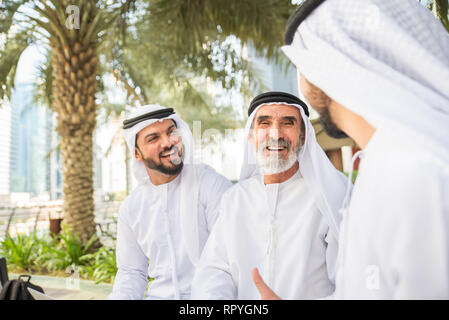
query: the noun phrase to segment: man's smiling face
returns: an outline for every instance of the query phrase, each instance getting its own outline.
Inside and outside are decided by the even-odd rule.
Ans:
[[[271,105],[264,105],[259,108],[253,120],[252,131],[249,138],[251,143],[254,144],[257,152],[257,161],[266,174],[273,174],[285,171],[291,167],[296,162],[298,152],[303,142],[300,137],[301,135],[301,127],[302,119],[299,111],[297,107],[281,104],[275,104]]]
[[[182,155],[183,151],[181,138],[178,133],[175,122],[169,118],[161,121],[157,121],[141,130],[137,135],[135,153],[136,159],[143,162],[148,169],[152,169],[168,175],[174,175],[179,173],[182,169]]]

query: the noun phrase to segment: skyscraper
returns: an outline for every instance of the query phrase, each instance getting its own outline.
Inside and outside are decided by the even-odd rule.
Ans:
[[[38,105],[33,99],[33,94],[34,86],[30,83],[17,83],[11,97],[11,134],[10,163],[10,192],[25,192],[29,193],[33,196],[41,196],[49,193],[49,181],[48,177],[52,169],[49,166],[49,159],[51,147],[51,136],[48,131],[51,126],[51,112],[43,107]]]

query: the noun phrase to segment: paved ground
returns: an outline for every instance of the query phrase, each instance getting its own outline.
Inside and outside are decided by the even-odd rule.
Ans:
[[[46,294],[58,300],[105,300],[112,290],[112,285],[104,283],[97,284],[93,281],[88,281],[88,280],[56,277],[37,275],[32,275],[31,282],[42,287]],[[17,274],[9,273],[9,279],[17,279],[19,275]]]

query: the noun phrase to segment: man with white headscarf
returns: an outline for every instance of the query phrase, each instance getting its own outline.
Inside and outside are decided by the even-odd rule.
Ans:
[[[251,273],[261,274],[283,299],[308,299],[324,297],[332,293],[334,289],[335,266],[338,244],[339,209],[343,200],[346,184],[345,176],[335,169],[317,143],[313,128],[308,118],[308,107],[295,96],[282,92],[268,92],[255,97],[250,105],[245,133],[245,155],[239,183],[230,188],[223,196],[219,208],[219,217],[202,254],[192,285],[192,298],[197,299],[260,299],[259,294],[251,279]]]
[[[343,211],[335,297],[342,299],[449,299],[449,37],[446,31],[430,12],[414,0],[308,0],[301,5],[291,18],[286,33],[286,45],[283,50],[301,72],[301,90],[308,101],[320,114],[328,133],[336,137],[348,134],[364,149],[352,159],[362,158],[351,200],[347,197]],[[267,299],[274,296],[260,281],[261,294]]]
[[[222,193],[232,185],[229,181],[204,164],[197,163],[193,157],[193,139],[190,130],[185,122],[175,114],[172,108],[166,108],[156,105],[148,105],[137,108],[124,123],[125,138],[129,149],[135,156],[132,161],[134,174],[138,182],[137,188],[125,199],[120,208],[118,217],[117,246],[117,262],[118,270],[109,299],[188,299],[194,271],[204,245],[217,218],[217,206]],[[145,296],[145,291],[149,282],[148,277],[153,278]]]

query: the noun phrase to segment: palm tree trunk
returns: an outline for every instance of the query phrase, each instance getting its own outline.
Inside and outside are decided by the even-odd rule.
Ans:
[[[95,94],[97,82],[96,80],[98,59],[94,49],[90,46],[83,47],[78,41],[73,45],[62,46],[58,41],[52,43],[52,64],[54,72],[53,95],[54,108],[57,113],[58,126],[57,130],[61,138],[61,153],[63,169],[63,192],[64,202],[63,206],[64,220],[72,232],[78,235],[84,244],[96,233],[96,225],[94,220],[93,175],[93,134],[96,124],[96,113]]]

